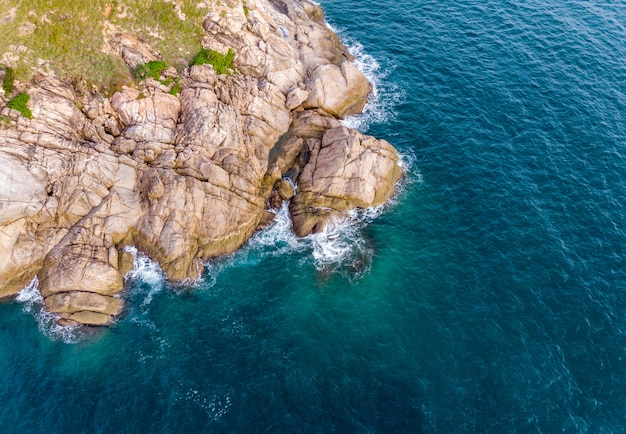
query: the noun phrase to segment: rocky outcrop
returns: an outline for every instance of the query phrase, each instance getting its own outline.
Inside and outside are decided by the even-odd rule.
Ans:
[[[363,135],[354,130],[338,125],[325,131],[320,138],[307,138],[305,143],[310,156],[299,177],[298,191],[290,204],[290,211],[295,233],[299,236],[305,236],[313,232],[320,232],[329,220],[339,217],[354,208],[367,208],[384,204],[393,192],[393,188],[401,176],[401,170],[398,164],[398,156],[395,150],[388,142]]]
[[[123,308],[123,274],[129,262],[121,249],[132,244],[159,263],[168,278],[178,281],[198,278],[207,259],[229,253],[241,246],[258,227],[269,224],[268,211],[288,199],[295,230],[300,237],[323,229],[329,218],[339,218],[351,209],[381,205],[390,196],[401,173],[396,152],[390,144],[342,126],[338,120],[362,110],[371,87],[339,40],[323,23],[321,8],[305,1],[246,0],[246,7],[234,0],[209,12],[204,22],[203,47],[224,53],[232,48],[236,53],[234,75],[218,75],[210,65],[198,65],[179,72],[168,70],[166,74],[182,85],[180,95],[170,95],[172,81],[147,79],[134,87],[125,87],[108,98],[77,81],[62,80],[53,74],[40,75],[30,84],[17,84],[30,95],[31,120],[6,106],[7,97],[0,97],[0,115],[11,120],[0,125],[0,296],[13,296],[37,275],[47,309],[58,314],[63,323],[110,324]],[[131,69],[159,55],[134,37],[107,29],[107,47],[125,60]]]

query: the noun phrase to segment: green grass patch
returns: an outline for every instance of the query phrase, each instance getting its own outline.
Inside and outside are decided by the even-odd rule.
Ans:
[[[2,82],[2,89],[4,90],[5,96],[9,96],[12,92],[13,90],[15,77],[15,73],[13,69],[9,67],[8,66],[5,70],[5,75]]]
[[[26,93],[22,92],[12,99],[7,103],[7,107],[14,109],[21,113],[25,117],[31,119],[33,116],[31,111],[27,105],[31,97]]]
[[[202,49],[191,62],[191,66],[198,65],[208,64],[212,65],[217,74],[226,74],[228,75],[235,70],[233,63],[235,55],[235,50],[229,49],[227,54],[223,54],[213,50]]]
[[[169,93],[175,96],[178,96],[181,90],[181,85],[179,81],[180,80],[179,77],[177,77],[173,79],[174,83],[172,87],[171,88]]]
[[[8,117],[3,115],[0,115],[0,125],[4,125],[3,126],[11,123],[11,118]]]
[[[148,77],[156,80],[164,86],[171,86],[169,93],[177,97],[181,89],[181,86],[179,82],[180,78],[178,77],[171,78],[171,77],[160,79],[161,73],[167,69],[168,67],[166,63],[162,61],[152,61],[138,65],[134,72],[134,77],[139,80],[147,79]],[[140,99],[144,97],[143,94],[140,94]]]
[[[83,79],[98,86],[101,91],[108,92],[133,82],[133,75],[120,57],[112,54],[104,35],[109,22],[118,30],[138,37],[161,54],[163,61],[178,68],[185,67],[201,47],[200,40],[204,33],[202,23],[209,9],[200,7],[197,0],[177,0],[182,16],[177,11],[172,1],[163,0],[0,0],[0,53],[12,52],[20,59],[10,66],[15,70],[15,78],[25,82],[31,79],[39,59],[49,62],[49,67],[58,74]]]
[[[167,69],[167,64],[163,61],[150,61],[144,64],[139,64],[134,71],[134,75],[135,79],[142,80],[148,78],[152,78],[158,81],[162,72]]]
[[[181,86],[179,83],[175,83],[172,87],[169,93],[175,96],[178,96],[181,90]]]

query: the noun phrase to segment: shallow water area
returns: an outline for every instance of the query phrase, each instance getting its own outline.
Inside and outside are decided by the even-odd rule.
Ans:
[[[278,210],[276,222],[231,256],[208,261],[204,279],[186,287],[171,287],[148,260],[139,261],[128,281],[128,309],[116,325],[89,335],[57,336],[42,329],[36,293],[25,291],[20,302],[0,305],[0,366],[1,432],[92,432],[546,432],[623,432],[626,425],[626,130],[626,28],[626,6],[619,3],[487,1],[483,2],[399,1],[367,6],[361,1],[321,1],[330,22],[369,71],[377,89],[364,115],[344,122],[396,145],[406,162],[407,174],[397,198],[374,216],[361,213],[319,235],[297,239],[290,230],[286,209]]]

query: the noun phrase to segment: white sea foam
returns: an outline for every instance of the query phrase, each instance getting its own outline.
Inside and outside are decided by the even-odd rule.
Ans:
[[[352,210],[343,218],[330,221],[322,232],[305,237],[310,241],[315,267],[320,270],[341,271],[341,267],[345,267],[350,271],[360,275],[368,269],[374,251],[363,235],[363,227],[383,212],[383,206]]]
[[[357,130],[363,132],[367,132],[371,125],[385,123],[394,119],[396,115],[395,107],[406,98],[404,91],[386,79],[394,68],[394,65],[390,64],[384,67],[371,55],[365,52],[363,45],[359,42],[351,38],[341,36],[349,51],[355,58],[354,62],[357,67],[366,77],[372,85],[372,90],[362,114],[351,116],[342,121],[343,125]]]
[[[384,66],[373,56],[366,52],[364,47],[360,42],[349,36],[345,35],[344,29],[336,28],[330,23],[326,22],[326,26],[333,32],[339,36],[355,59],[354,63],[372,85],[372,89],[362,114],[350,116],[342,121],[343,125],[357,130],[364,133],[374,124],[382,124],[393,120],[396,116],[396,106],[404,100],[406,95],[403,89],[388,80],[389,75],[396,68],[391,60],[386,59]]]
[[[165,288],[165,276],[159,264],[153,261],[144,254],[138,251],[136,247],[132,246],[128,246],[123,249],[133,255],[133,269],[126,274],[125,279],[128,282],[134,282],[139,284],[132,286],[131,293],[136,294],[141,291],[143,291],[143,287],[142,283],[149,287],[148,291],[145,295],[141,305],[146,306],[150,304],[154,296]]]
[[[398,165],[402,168],[404,175],[395,187],[396,192],[389,202],[391,204],[395,204],[398,197],[401,197],[407,185],[421,184],[424,182],[423,177],[417,165],[417,156],[409,150],[405,150],[401,152],[398,152],[399,158]]]
[[[279,256],[299,253],[303,255],[301,261],[310,262],[319,270],[327,272],[348,272],[349,275],[360,274],[368,269],[373,254],[373,250],[368,242],[363,236],[363,227],[383,212],[383,206],[351,211],[341,218],[337,218],[328,222],[325,229],[321,233],[312,234],[302,238],[297,237],[293,231],[288,209],[288,205],[286,201],[277,212],[274,223],[269,227],[256,233],[242,250],[241,255],[249,256],[251,250],[262,257],[269,256]]]
[[[38,288],[39,284],[38,276],[35,276],[31,282],[16,295],[16,301],[24,304],[24,309],[31,309],[34,304],[43,304],[44,300]]]
[[[41,332],[45,335],[54,340],[59,340],[69,344],[79,342],[87,336],[85,328],[79,325],[72,325],[62,326],[58,324],[59,316],[50,312],[45,308],[44,299],[39,290],[39,282],[36,276],[27,286],[18,293],[15,299],[17,302],[22,304],[23,311],[32,315],[35,319]]]
[[[385,209],[396,204],[397,197],[401,194],[407,184],[415,182],[422,183],[422,178],[416,166],[416,156],[404,152],[400,157],[400,165],[407,174],[396,187],[397,193],[385,205],[362,209],[356,209],[327,222],[325,229],[321,232],[301,238],[297,237],[293,230],[288,208],[288,201],[283,202],[281,208],[275,211],[276,215],[273,223],[267,228],[256,233],[249,241],[233,258],[237,262],[244,258],[248,261],[268,256],[279,256],[299,253],[305,255],[301,261],[306,261],[307,252],[313,264],[320,271],[346,273],[351,276],[360,275],[368,270],[374,251],[371,242],[364,237],[364,227],[382,214]],[[229,262],[217,261],[207,262],[207,275],[214,281],[219,273]],[[249,255],[252,250],[256,255]]]
[[[200,407],[213,420],[221,418],[228,413],[232,405],[232,398],[230,392],[221,393],[211,392],[206,392],[196,387],[189,387],[186,391],[175,398],[176,401],[184,400]]]
[[[292,224],[288,208],[288,203],[286,200],[277,212],[274,221],[269,227],[256,233],[249,242],[249,246],[253,248],[265,249],[269,254],[276,255],[280,255],[291,252],[298,251],[302,251],[305,247],[293,231]]]
[[[88,328],[80,325],[66,325],[62,326],[58,324],[60,318],[57,314],[49,312],[45,307],[44,299],[39,290],[39,282],[36,276],[28,285],[17,294],[16,301],[22,304],[23,311],[32,315],[38,323],[38,327],[43,334],[54,340],[60,340],[66,343],[77,343],[93,334]],[[134,257],[133,263],[134,267],[125,277],[127,281],[131,280],[146,285],[133,285],[131,291],[143,291],[145,287],[149,288],[140,306],[145,307],[150,304],[154,295],[165,288],[165,278],[158,264],[152,261],[133,247],[127,247],[123,250],[130,252]]]

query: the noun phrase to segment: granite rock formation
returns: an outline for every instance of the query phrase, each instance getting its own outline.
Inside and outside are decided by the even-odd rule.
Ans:
[[[236,52],[234,73],[218,75],[210,65],[197,65],[182,71],[169,70],[163,73],[178,79],[183,90],[176,96],[169,93],[171,86],[150,78],[107,97],[78,80],[61,79],[52,73],[40,74],[30,83],[16,83],[30,95],[31,120],[5,105],[8,98],[0,96],[0,116],[11,121],[0,123],[0,296],[13,296],[37,275],[47,310],[56,313],[64,324],[107,325],[123,310],[123,275],[128,259],[121,249],[132,244],[160,264],[168,278],[177,281],[199,278],[205,260],[237,250],[260,226],[269,224],[268,210],[289,199],[294,230],[300,237],[323,229],[326,222],[354,208],[380,205],[388,199],[401,175],[397,154],[390,144],[342,126],[338,119],[361,112],[371,87],[337,37],[324,23],[321,8],[307,1],[247,0],[245,9],[240,1],[230,1],[227,10],[209,12],[204,22],[203,47],[224,53],[231,49]],[[124,59],[130,68],[159,56],[134,36],[113,31],[105,35],[108,45]]]

